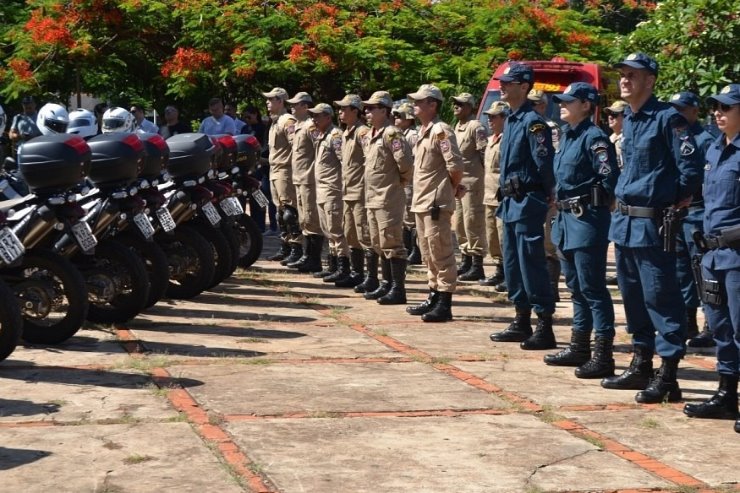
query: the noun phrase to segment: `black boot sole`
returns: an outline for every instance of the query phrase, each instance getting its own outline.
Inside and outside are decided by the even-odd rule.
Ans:
[[[532,333],[507,331],[503,331],[503,332],[492,334],[489,337],[491,341],[496,342],[523,342],[531,337]]]

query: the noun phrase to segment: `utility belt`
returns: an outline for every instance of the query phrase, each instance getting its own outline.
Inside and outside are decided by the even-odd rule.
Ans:
[[[717,235],[705,235],[700,231],[695,231],[692,236],[698,248],[701,253],[693,256],[692,261],[692,268],[695,280],[698,286],[700,298],[702,302],[723,307],[727,302],[725,286],[721,282],[716,280],[704,279],[701,266],[702,258],[706,252],[722,248],[740,249],[740,225],[734,226],[722,229]]]
[[[564,200],[558,201],[555,204],[558,210],[571,212],[576,217],[581,217],[585,212],[585,208],[589,206],[594,207],[607,207],[609,204],[609,197],[605,190],[598,184],[594,184],[591,188],[590,193],[575,197],[568,198]]]
[[[527,193],[536,191],[545,192],[544,186],[540,183],[522,183],[518,176],[514,176],[505,182],[502,187],[501,186],[497,192],[497,200],[501,201],[505,197],[512,197],[517,201],[521,201]]]
[[[739,225],[721,229],[718,235],[713,235],[715,234],[705,235],[698,231],[694,235],[694,239],[699,249],[703,252],[723,248],[740,249],[740,225]]]
[[[633,206],[618,202],[616,208],[619,213],[632,217],[658,219],[662,222],[659,228],[659,232],[663,240],[663,250],[666,252],[675,252],[677,236],[681,230],[681,220],[687,216],[688,212],[686,208],[681,209],[677,209],[673,207],[662,208]]]

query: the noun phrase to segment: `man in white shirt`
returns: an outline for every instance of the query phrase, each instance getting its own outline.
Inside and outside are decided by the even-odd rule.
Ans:
[[[145,118],[145,114],[143,106],[138,105],[132,105],[130,111],[135,119],[135,132],[140,133],[158,133],[158,127],[153,123]]]
[[[236,131],[234,120],[229,116],[224,113],[224,106],[222,101],[220,98],[214,97],[209,102],[209,110],[211,115],[203,120],[199,128],[199,133],[203,133],[207,135],[218,135],[222,134],[235,135]]]

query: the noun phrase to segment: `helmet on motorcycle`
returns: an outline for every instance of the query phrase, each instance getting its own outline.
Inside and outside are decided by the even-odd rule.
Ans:
[[[98,130],[97,125],[97,121],[94,114],[90,111],[85,109],[77,109],[69,114],[69,119],[70,121],[66,133],[71,134],[77,134],[84,138],[87,137],[95,136]]]
[[[54,103],[47,103],[39,110],[37,118],[36,125],[43,135],[48,135],[61,134],[65,133],[69,122],[69,116],[67,110],[61,105]]]
[[[109,109],[104,113],[102,123],[102,132],[106,134],[109,133],[130,133],[134,132],[135,119],[131,113],[123,108],[119,107],[114,107]]]

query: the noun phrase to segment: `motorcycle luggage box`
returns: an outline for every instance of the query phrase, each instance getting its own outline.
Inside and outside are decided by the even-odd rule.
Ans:
[[[200,133],[187,133],[174,135],[167,140],[167,144],[170,150],[170,154],[166,169],[174,181],[183,181],[191,179],[196,179],[206,174],[211,168],[211,164],[215,151],[215,146],[208,135]]]
[[[233,138],[237,145],[237,165],[241,167],[243,172],[248,172],[254,170],[256,167],[261,147],[258,140],[253,135],[245,134],[241,134],[233,137]]]
[[[215,161],[214,168],[222,172],[229,172],[236,164],[238,148],[234,138],[230,135],[226,134],[220,134],[218,135],[213,135],[212,139],[216,145],[220,146],[220,150]]]
[[[62,193],[81,183],[89,173],[91,166],[91,151],[89,145],[82,137],[72,134],[57,134],[45,136],[39,136],[23,144],[18,150],[18,164],[19,170],[30,191],[40,196]]]
[[[138,176],[142,169],[144,162],[144,145],[138,136],[133,133],[110,133],[96,136],[88,141],[92,154],[92,163],[89,178],[98,188],[109,188],[125,186],[133,182]]]
[[[139,176],[148,180],[154,180],[160,177],[163,172],[165,171],[169,156],[169,147],[161,135],[150,133],[138,133],[137,135],[143,142],[146,154],[142,171]]]

